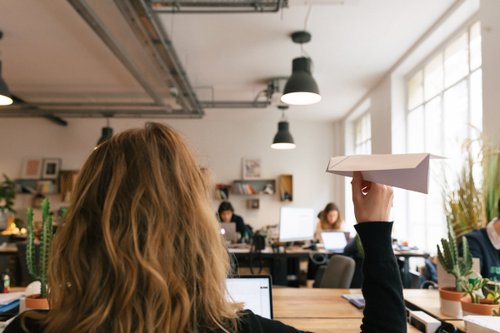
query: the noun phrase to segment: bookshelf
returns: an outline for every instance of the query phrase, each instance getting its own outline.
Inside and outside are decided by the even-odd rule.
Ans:
[[[233,194],[238,195],[256,195],[260,194],[265,195],[274,195],[276,191],[276,181],[273,179],[257,179],[253,180],[234,180],[231,188]]]

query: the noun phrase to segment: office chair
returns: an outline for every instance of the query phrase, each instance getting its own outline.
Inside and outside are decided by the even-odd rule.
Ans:
[[[314,281],[313,287],[318,288],[349,288],[353,277],[356,264],[353,258],[341,255],[333,255],[330,259],[327,265],[319,268]]]

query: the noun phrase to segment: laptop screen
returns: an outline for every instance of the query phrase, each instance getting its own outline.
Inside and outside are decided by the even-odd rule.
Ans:
[[[232,223],[220,223],[221,233],[226,241],[233,242],[237,242],[238,238],[238,236],[236,232],[236,224],[231,222]]]
[[[325,250],[333,252],[343,252],[345,247],[347,244],[346,236],[344,232],[337,232],[334,231],[330,232],[322,232],[321,235],[323,242]]]
[[[227,278],[226,281],[227,292],[226,297],[230,300],[236,302],[240,302],[244,304],[244,308],[250,310],[256,314],[269,319],[273,319],[272,300],[272,291],[271,278],[270,276],[256,275],[243,275],[243,276]]]

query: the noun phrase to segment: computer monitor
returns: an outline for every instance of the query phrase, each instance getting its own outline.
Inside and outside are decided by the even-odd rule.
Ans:
[[[305,241],[314,239],[315,225],[314,210],[311,208],[285,207],[281,207],[279,229],[279,242]]]

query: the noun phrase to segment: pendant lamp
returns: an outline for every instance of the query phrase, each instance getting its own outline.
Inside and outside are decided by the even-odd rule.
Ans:
[[[13,101],[10,92],[6,83],[3,79],[1,75],[1,70],[2,64],[0,60],[0,106],[12,105]]]
[[[289,124],[285,117],[284,113],[288,106],[281,106],[281,105],[277,107],[282,110],[282,118],[278,124],[278,132],[274,137],[272,145],[271,143],[271,148],[281,150],[287,150],[294,149],[296,146],[294,142],[293,138],[289,130]]]
[[[109,126],[109,119],[107,119],[107,125],[104,127],[102,129],[101,135],[97,143],[96,147],[100,145],[102,143],[111,138],[113,134],[113,128]]]
[[[281,100],[284,103],[292,105],[309,105],[314,104],[320,101],[321,97],[318,86],[311,73],[312,60],[308,57],[301,56],[303,57],[294,58],[292,64],[292,73],[285,86]],[[299,31],[292,34],[292,40],[296,43],[301,44],[301,49],[303,43],[307,43],[311,38],[310,33],[303,31]]]

